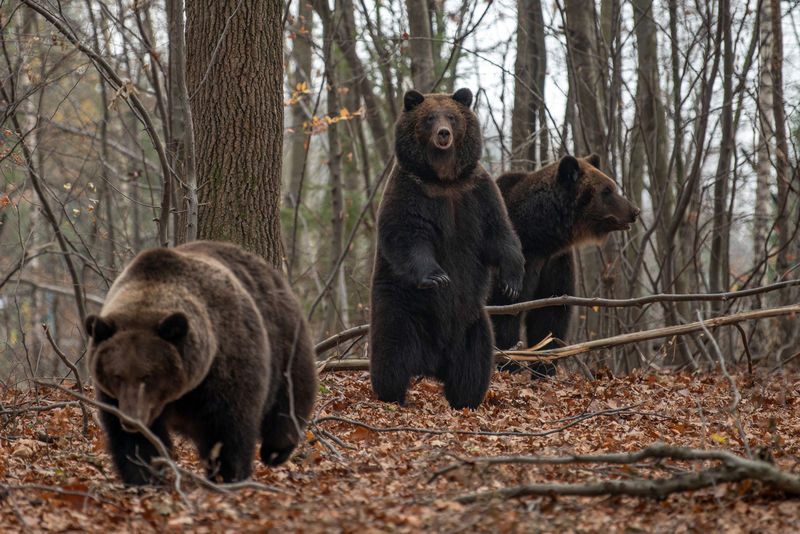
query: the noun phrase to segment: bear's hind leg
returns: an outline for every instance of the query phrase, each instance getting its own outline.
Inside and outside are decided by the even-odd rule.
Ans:
[[[462,339],[457,340],[450,353],[444,375],[444,390],[445,396],[452,408],[457,409],[467,408],[476,409],[482,401],[488,389],[493,366],[493,355],[491,335],[488,319],[483,315],[466,329]]]
[[[386,308],[373,310],[370,337],[370,378],[372,388],[380,401],[404,404],[411,377],[415,374],[422,374],[424,370],[420,362],[424,359],[424,349],[420,337],[420,333],[409,316]]]

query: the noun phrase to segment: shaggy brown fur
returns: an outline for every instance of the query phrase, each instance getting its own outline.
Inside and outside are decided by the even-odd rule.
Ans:
[[[406,92],[403,112],[395,126],[397,162],[386,186],[378,217],[378,241],[371,290],[371,386],[382,401],[403,403],[411,376],[427,375],[443,381],[445,396],[453,408],[477,408],[486,393],[493,366],[491,329],[483,307],[488,290],[489,268],[499,269],[498,279],[506,293],[514,295],[520,289],[523,259],[496,185],[478,162],[483,147],[477,118],[469,108],[473,96],[467,88],[450,95],[440,94],[423,95],[415,91]]]
[[[284,277],[261,259],[233,245],[198,241],[172,249],[158,248],[142,252],[128,266],[111,287],[100,314],[87,317],[86,329],[92,339],[89,349],[89,366],[100,400],[118,406],[121,411],[144,422],[169,446],[169,429],[181,432],[193,439],[210,477],[228,482],[247,478],[252,470],[252,460],[257,441],[261,438],[261,460],[270,465],[284,462],[299,441],[302,428],[310,416],[317,388],[313,348],[302,312]],[[156,451],[142,435],[124,427],[116,416],[102,411],[101,416],[108,444],[119,472],[125,484],[143,484],[153,480],[148,464]]]
[[[584,158],[567,156],[534,172],[513,172],[502,175],[497,181],[507,207],[509,216],[522,243],[526,271],[522,291],[518,299],[510,299],[503,295],[500,287],[494,287],[489,303],[497,305],[574,293],[575,277],[574,248],[583,244],[601,242],[610,232],[629,229],[638,216],[640,210],[619,193],[615,182],[598,169],[599,157],[593,154]],[[528,345],[539,343],[549,332],[559,339],[565,339],[571,318],[570,309],[562,306],[529,311],[524,315]],[[497,347],[507,349],[516,345],[520,337],[521,316],[493,315],[492,319]],[[552,375],[556,368],[551,364],[534,366],[534,376]],[[509,364],[511,371],[517,367]]]

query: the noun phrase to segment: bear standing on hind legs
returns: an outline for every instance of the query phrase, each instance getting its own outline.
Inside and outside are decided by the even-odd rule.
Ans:
[[[314,352],[304,315],[281,273],[256,256],[230,244],[197,241],[174,248],[155,248],[139,253],[112,285],[100,314],[87,316],[86,329],[91,339],[88,362],[98,399],[141,421],[170,448],[170,430],[179,431],[192,439],[210,478],[230,482],[249,477],[257,442],[261,440],[260,457],[267,466],[285,461],[302,437],[302,429],[310,416],[317,388]],[[106,441],[124,484],[135,485],[155,482],[149,462],[157,453],[155,447],[140,433],[107,411],[100,414]]]
[[[516,300],[503,295],[502,285],[494,284],[489,304],[501,305],[568,294],[574,296],[575,276],[575,246],[601,242],[611,231],[628,230],[639,214],[639,209],[619,193],[615,182],[599,170],[599,156],[593,154],[584,158],[565,156],[558,161],[533,172],[510,172],[499,177],[497,183],[507,207],[509,216],[520,239],[525,259],[525,274],[522,291]],[[565,339],[570,321],[570,308],[566,306],[556,306],[529,311],[516,315],[493,315],[492,320],[497,348],[508,349],[516,345],[520,338],[521,315],[524,315],[527,345],[534,345],[551,333],[557,339]],[[551,363],[539,363],[530,366],[534,377],[553,375],[556,367]],[[501,367],[512,371],[520,368],[517,364],[510,362]],[[552,348],[552,343],[544,348]]]
[[[480,164],[482,142],[477,118],[470,109],[472,94],[467,88],[452,94],[422,94],[411,89],[404,96],[404,109],[395,126],[396,162],[385,189],[378,216],[378,240],[371,288],[370,359],[372,389],[382,401],[404,403],[411,377],[419,375],[430,376],[444,382],[444,394],[452,408],[476,408],[484,398],[494,366],[491,328],[483,307],[489,287],[489,268],[498,269],[497,280],[505,294],[513,296],[520,290],[523,264],[519,241],[513,231],[496,185]]]

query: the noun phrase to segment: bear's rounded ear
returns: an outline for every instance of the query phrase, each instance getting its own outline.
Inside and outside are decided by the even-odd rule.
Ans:
[[[407,91],[404,96],[404,111],[411,111],[424,101],[425,96],[418,91],[412,89]]]
[[[601,162],[600,157],[597,153],[591,153],[591,154],[585,157],[584,160],[591,165],[599,169],[600,167]]]
[[[466,88],[461,88],[455,92],[452,96],[453,99],[463,105],[469,108],[471,106],[473,95],[470,89]]]
[[[181,312],[175,312],[163,319],[158,326],[157,331],[159,337],[171,343],[177,343],[185,337],[188,331],[188,320],[185,314]]]
[[[565,156],[559,161],[557,173],[557,178],[558,182],[566,186],[571,186],[577,183],[580,175],[580,166],[579,162],[575,157],[567,155]]]
[[[111,337],[115,333],[116,328],[112,321],[106,321],[99,316],[94,314],[91,314],[87,316],[84,324],[86,333],[93,339],[95,343],[99,343]]]

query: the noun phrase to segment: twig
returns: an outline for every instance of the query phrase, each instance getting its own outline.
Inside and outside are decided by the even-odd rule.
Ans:
[[[784,471],[766,461],[745,459],[723,450],[701,450],[670,446],[663,443],[657,443],[633,453],[586,455],[577,455],[562,457],[518,457],[476,458],[462,461],[460,465],[521,463],[545,465],[559,465],[579,463],[633,464],[645,459],[706,460],[721,461],[722,465],[701,471],[679,475],[673,478],[646,480],[608,480],[584,484],[533,484],[516,486],[493,491],[478,492],[459,496],[455,500],[464,504],[497,497],[510,498],[528,495],[541,495],[550,494],[592,496],[607,495],[626,495],[663,498],[671,493],[699,489],[723,482],[740,481],[746,479],[758,480],[791,494],[800,494],[800,477]],[[453,469],[452,465],[437,471],[431,479]]]
[[[747,357],[748,370],[748,374],[751,375],[753,374],[752,358],[749,346],[747,335],[744,330],[739,324],[734,324],[735,327],[739,332],[741,336],[744,349],[745,353]]]
[[[49,327],[47,323],[42,323],[41,325],[51,346],[61,360],[70,370],[74,376],[79,390],[83,393],[84,389],[81,377],[76,367],[66,356],[56,344],[51,334]],[[82,413],[82,428],[84,436],[88,436],[89,432],[88,421],[88,413],[84,404],[79,403]]]
[[[13,416],[30,411],[39,412],[47,411],[55,409],[65,408],[66,407],[80,405],[80,402],[76,401],[69,401],[67,402],[60,402],[42,406],[43,405],[37,405],[29,406],[24,408],[20,407],[12,408],[7,406],[0,410],[0,415],[9,415]]]

